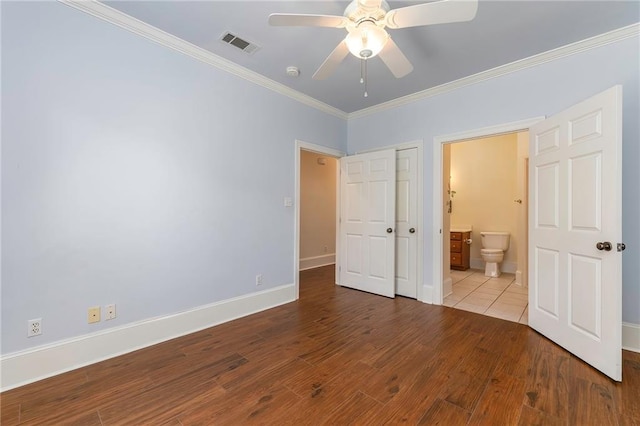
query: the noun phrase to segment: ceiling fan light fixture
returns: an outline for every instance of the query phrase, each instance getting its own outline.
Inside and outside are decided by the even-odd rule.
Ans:
[[[367,59],[375,56],[382,50],[389,38],[388,33],[382,28],[370,21],[365,21],[361,23],[354,29],[350,31],[345,40],[349,51],[355,56],[361,59]]]

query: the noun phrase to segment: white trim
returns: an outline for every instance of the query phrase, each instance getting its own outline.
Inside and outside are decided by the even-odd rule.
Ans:
[[[256,84],[293,99],[301,103],[342,119],[346,120],[348,116],[345,112],[257,73],[186,41],[139,20],[96,0],[57,0],[64,4],[127,30],[161,45],[174,50]]]
[[[299,257],[300,235],[300,150],[304,150],[338,158],[344,157],[346,153],[335,149],[299,140],[295,140],[295,144],[294,167],[295,171],[294,182],[295,201],[294,242],[294,260],[293,258],[294,270],[295,299],[299,299],[299,283],[300,261]],[[339,173],[340,167],[337,167],[336,192],[336,220],[338,221],[340,208],[339,199]],[[336,230],[336,249],[335,258],[338,259],[339,251],[338,237],[339,233],[339,223],[337,223]],[[336,261],[336,272],[335,277],[337,282],[339,276],[338,271],[338,264]]]
[[[573,43],[450,82],[354,112],[348,113],[286,86],[163,31],[95,0],[57,0],[60,2],[153,41],[164,46],[177,51],[298,101],[304,104],[345,120],[359,118],[404,105],[423,99],[435,96],[497,77],[519,71],[633,37],[640,35],[640,24],[634,24]]]
[[[443,301],[442,251],[442,229],[443,225],[442,210],[442,148],[444,144],[466,140],[520,131],[524,131],[534,124],[544,119],[544,117],[537,117],[528,119],[471,130],[445,135],[435,137],[433,145],[433,163],[432,167],[433,173],[432,205],[433,211],[433,251],[432,266],[433,274],[432,278],[433,296],[433,300],[431,303],[442,305]]]
[[[171,315],[146,320],[30,349],[6,355],[0,358],[0,369],[1,373],[0,390],[4,391],[137,350],[258,312],[278,306],[295,300],[295,288],[292,283],[274,288],[214,303]]]
[[[640,324],[627,323],[623,322],[622,325],[622,348],[627,350],[640,353]]]
[[[336,254],[332,253],[318,256],[314,256],[305,258],[301,258],[299,262],[299,271],[307,270],[329,265],[335,264]]]
[[[452,279],[450,276],[443,281],[443,297],[446,297],[452,294],[452,286],[453,284]]]
[[[452,91],[498,77],[523,70],[579,53],[640,35],[640,25],[638,23],[617,29],[532,56],[490,69],[479,73],[408,95],[348,114],[348,119],[360,118],[408,104],[424,99]]]

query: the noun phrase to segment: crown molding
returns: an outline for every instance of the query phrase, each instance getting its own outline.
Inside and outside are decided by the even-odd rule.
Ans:
[[[466,77],[428,89],[405,96],[348,114],[348,119],[359,118],[415,102],[419,100],[435,96],[501,76],[519,71],[579,53],[640,35],[640,24],[633,24],[615,30],[576,42],[526,58]]]
[[[57,0],[61,3],[91,15],[174,50],[256,84],[326,113],[345,120],[349,117],[347,113],[266,77],[230,61],[148,24],[95,0]]]
[[[170,34],[95,0],[57,0],[64,4],[120,27],[162,45],[266,88],[326,113],[345,120],[360,118],[442,94],[498,77],[519,71],[616,42],[640,35],[640,24],[635,24],[576,42],[466,77],[357,111],[348,113],[286,86]]]

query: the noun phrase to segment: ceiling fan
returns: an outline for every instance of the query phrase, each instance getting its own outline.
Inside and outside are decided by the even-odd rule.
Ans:
[[[409,6],[391,10],[386,0],[353,0],[346,8],[343,16],[327,15],[274,13],[269,16],[269,24],[273,26],[300,26],[344,28],[349,32],[346,37],[333,51],[313,75],[313,79],[323,80],[333,73],[338,66],[350,52],[362,61],[365,73],[361,73],[361,82],[366,82],[366,60],[378,55],[396,78],[401,78],[413,71],[413,66],[391,38],[385,28],[393,29],[447,23],[470,21],[475,17],[478,6],[478,0],[443,0]]]

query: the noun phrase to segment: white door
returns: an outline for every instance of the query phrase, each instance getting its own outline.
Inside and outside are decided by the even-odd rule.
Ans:
[[[406,297],[417,298],[417,218],[417,148],[396,151],[396,207],[395,248],[396,252],[395,273],[395,293]]]
[[[529,325],[536,330],[615,380],[621,381],[621,253],[617,252],[617,243],[621,242],[621,165],[622,87],[616,86],[533,126],[530,130],[530,229],[529,262],[530,268]]]
[[[377,152],[340,158],[341,175],[340,180],[340,258],[339,285],[391,297],[395,294],[394,276],[395,244],[394,230],[395,224],[395,200],[396,150],[386,150]]]

